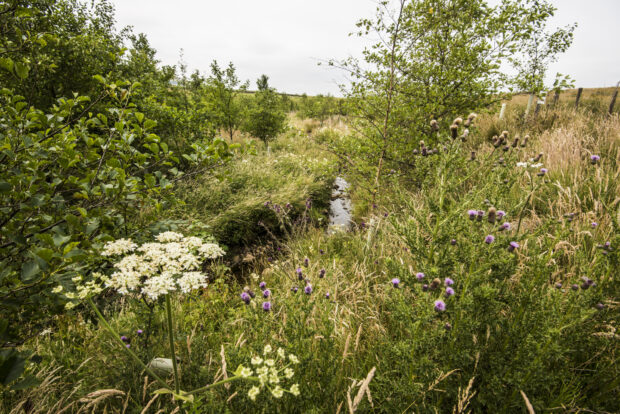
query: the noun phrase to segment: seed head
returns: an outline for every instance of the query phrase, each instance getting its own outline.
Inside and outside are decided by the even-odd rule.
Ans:
[[[487,219],[489,223],[494,224],[496,220],[496,215],[497,211],[496,208],[492,207],[491,206],[488,210],[487,215]]]

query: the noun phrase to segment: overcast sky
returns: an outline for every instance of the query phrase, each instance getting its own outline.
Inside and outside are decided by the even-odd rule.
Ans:
[[[282,92],[339,95],[338,83],[345,81],[343,73],[336,69],[316,65],[321,60],[359,56],[368,40],[347,35],[355,29],[355,22],[360,18],[372,16],[376,7],[374,0],[233,0],[215,1],[193,0],[110,0],[115,4],[118,27],[133,26],[135,32],[145,33],[162,63],[172,65],[178,62],[180,49],[184,49],[184,59],[190,72],[196,69],[208,74],[210,62],[215,58],[222,66],[231,61],[235,64],[240,78],[250,80],[254,89],[256,79],[265,72],[270,78],[270,84]],[[549,70],[552,76],[557,72],[570,75],[578,86],[589,87],[613,86],[620,80],[620,23],[620,0],[551,0],[558,9],[551,24],[558,26],[578,22],[573,45]]]

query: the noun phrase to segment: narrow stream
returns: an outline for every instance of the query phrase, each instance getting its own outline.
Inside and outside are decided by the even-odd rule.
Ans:
[[[337,177],[334,183],[330,205],[329,225],[328,232],[345,231],[349,230],[352,223],[351,216],[351,201],[346,190],[349,188],[349,184],[343,177]]]

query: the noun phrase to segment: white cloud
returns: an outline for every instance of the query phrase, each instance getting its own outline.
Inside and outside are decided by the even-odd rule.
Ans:
[[[145,32],[163,64],[177,64],[181,47],[190,72],[196,69],[208,74],[210,62],[215,58],[223,66],[232,60],[241,78],[250,80],[252,84],[263,73],[270,75],[271,84],[279,90],[291,93],[339,93],[337,83],[344,81],[344,74],[336,69],[316,65],[319,60],[359,55],[367,40],[347,35],[355,29],[355,22],[361,18],[372,16],[377,3],[371,0],[229,0],[225,1],[169,0],[113,0],[119,27],[133,25],[136,32]],[[620,38],[620,25],[615,24],[620,12],[620,0],[553,0],[558,10],[552,24],[565,25],[576,21],[579,25],[572,48],[551,67],[550,75],[560,72],[571,75],[579,86],[590,87],[614,85],[620,78],[620,56],[616,52],[615,42]]]

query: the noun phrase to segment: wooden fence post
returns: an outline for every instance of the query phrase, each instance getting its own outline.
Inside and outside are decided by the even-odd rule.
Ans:
[[[583,89],[581,86],[578,90],[576,99],[575,104],[575,109],[578,109],[579,103],[583,90]]]
[[[609,110],[609,114],[610,116],[613,112],[614,105],[615,105],[618,94],[618,90],[620,87],[620,82],[618,82],[610,103]]]
[[[555,92],[554,97],[552,103],[552,107],[555,109],[559,99],[560,93],[560,91],[556,89]]]

